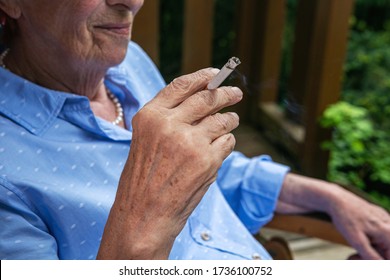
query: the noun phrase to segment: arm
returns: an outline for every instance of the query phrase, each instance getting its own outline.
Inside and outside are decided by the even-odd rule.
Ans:
[[[25,259],[23,260],[38,259],[44,260],[53,259],[58,259],[57,240],[50,234],[50,230],[45,222],[33,209],[33,205],[27,200],[22,199],[23,195],[11,183],[7,182],[4,178],[0,177],[0,260],[10,260]]]
[[[198,204],[210,185],[216,178],[216,174],[223,161],[231,153],[236,141],[230,131],[238,126],[238,116],[233,113],[216,113],[221,109],[241,101],[242,93],[238,88],[223,87],[215,90],[204,90],[216,71],[206,69],[176,79],[165,88],[133,118],[133,137],[129,156],[120,180],[116,197],[106,225],[98,255],[99,259],[163,259],[167,258],[176,237],[184,226],[189,216]]]
[[[286,175],[280,194],[276,212],[283,213],[299,213],[313,211],[319,211],[327,213],[331,218],[334,225],[346,239],[358,252],[363,259],[390,259],[390,216],[386,211],[379,207],[370,203],[335,184],[324,181],[290,173]]]

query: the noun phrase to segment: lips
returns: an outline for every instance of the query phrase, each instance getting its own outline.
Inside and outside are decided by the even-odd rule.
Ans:
[[[108,24],[107,24],[95,26],[95,28],[105,31],[106,31],[119,35],[125,36],[129,36],[130,34],[131,28],[131,24],[127,23],[110,23]]]

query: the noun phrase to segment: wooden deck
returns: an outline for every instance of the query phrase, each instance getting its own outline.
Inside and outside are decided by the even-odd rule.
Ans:
[[[256,128],[252,125],[249,125],[245,123],[241,123],[240,126],[232,133],[235,135],[237,143],[235,149],[249,157],[265,154],[270,155],[274,161],[290,166],[294,171],[299,172],[298,163],[294,161],[294,160],[289,153],[283,146],[278,146],[278,143],[272,142],[271,138],[266,136],[268,132],[260,128]]]

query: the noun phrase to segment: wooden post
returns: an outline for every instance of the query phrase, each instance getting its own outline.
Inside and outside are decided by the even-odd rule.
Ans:
[[[256,18],[256,9],[258,0],[236,0],[236,11],[237,9],[236,18],[236,38],[234,47],[235,51],[234,55],[241,59],[242,64],[239,66],[238,71],[242,74],[243,78],[241,79],[237,79],[237,84],[244,92],[243,100],[239,104],[235,105],[233,110],[239,114],[241,122],[250,122],[250,110],[252,106],[254,97],[252,94],[253,90],[251,87],[252,82],[251,80],[252,76],[251,73],[253,61],[253,36],[255,27],[257,23]]]
[[[160,23],[159,25],[160,17],[160,0],[152,0],[150,1],[145,1],[144,5],[138,13],[135,18],[135,22],[133,30],[132,39],[139,44],[148,54],[157,65],[159,65],[159,43]]]
[[[283,31],[284,29],[286,5],[285,0],[263,0],[257,2],[256,14],[257,22],[254,32],[253,41],[254,45],[252,49],[253,53],[252,75],[257,97],[257,104],[267,102],[277,102],[277,96],[279,85],[280,66],[282,54]]]
[[[182,72],[185,74],[207,67],[211,67],[213,28],[213,23],[214,1],[206,0],[185,0],[184,28],[183,45],[183,57]]]
[[[235,53],[240,59],[242,63],[239,69],[242,74],[248,77],[251,73],[252,66],[253,60],[253,38],[255,27],[257,23],[256,18],[256,14],[257,4],[258,0],[236,0],[236,7],[237,12],[236,25],[236,34]]]
[[[248,120],[257,119],[259,107],[259,103],[266,102],[277,102],[277,96],[280,70],[281,54],[285,16],[285,0],[250,0],[238,1],[237,41],[236,50],[238,57],[243,61],[240,70],[246,78],[247,82],[244,86],[246,93],[247,104],[243,104],[246,111],[241,113],[244,120]]]
[[[325,177],[327,170],[328,154],[319,147],[325,139],[330,139],[330,132],[321,128],[318,123],[319,118],[327,106],[338,101],[341,88],[341,81],[349,28],[349,21],[353,8],[354,0],[300,0],[298,8],[296,32],[290,89],[293,97],[303,109],[302,121],[306,130],[304,143],[301,149],[301,165],[304,172],[309,175],[321,178]]]

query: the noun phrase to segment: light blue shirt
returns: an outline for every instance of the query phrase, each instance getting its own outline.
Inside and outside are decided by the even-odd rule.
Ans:
[[[93,115],[87,98],[67,93],[50,90],[32,83],[0,67],[0,259],[92,259],[96,257],[106,221],[115,197],[118,181],[129,151],[132,137],[131,119],[137,111],[159,91],[165,84],[158,71],[146,54],[135,43],[130,43],[127,57],[122,64],[109,70],[106,77],[106,84],[119,99],[124,108],[128,130],[123,129]],[[177,238],[170,254],[170,259],[249,259],[257,255],[264,259],[270,259],[269,255],[251,235],[271,219],[282,182],[289,168],[272,162],[267,156],[249,159],[234,151],[225,161],[219,172],[218,178],[189,218],[184,228]]]

